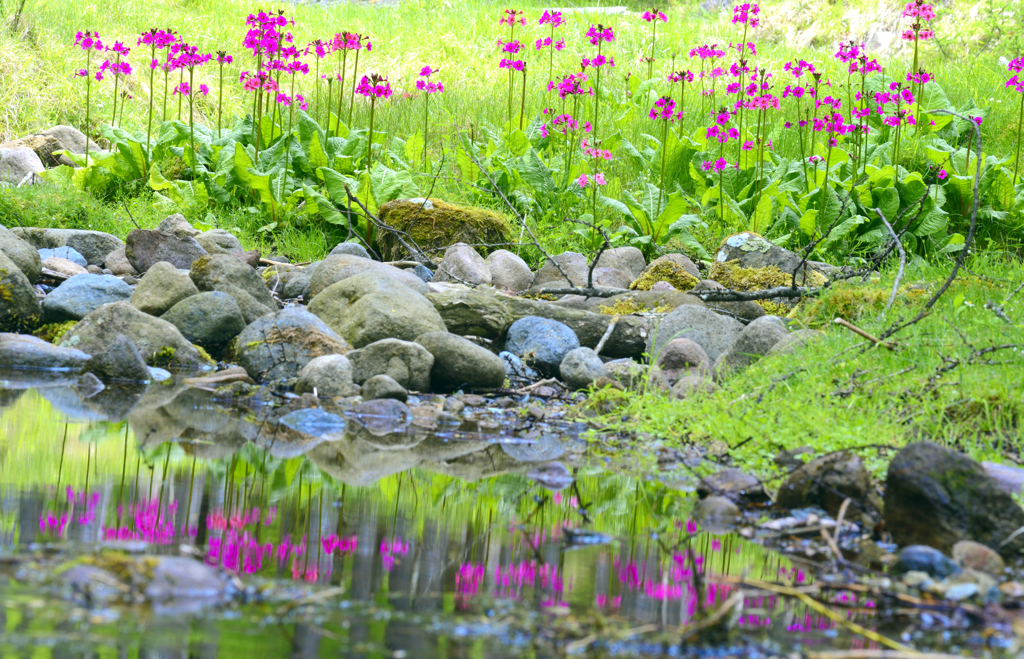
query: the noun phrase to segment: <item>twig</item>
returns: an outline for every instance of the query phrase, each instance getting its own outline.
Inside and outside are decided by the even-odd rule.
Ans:
[[[619,315],[614,315],[603,335],[594,349],[595,354],[599,354],[611,336],[619,320]]]
[[[842,318],[837,317],[833,322],[853,332],[877,345],[881,345],[889,350],[895,350],[895,345],[889,342],[886,342],[857,327],[851,323]]]
[[[906,260],[906,253],[903,245],[896,233],[880,209],[876,207],[875,210],[884,225],[890,234],[898,249],[900,259],[898,272],[893,284],[888,300],[882,313],[882,318],[890,310],[895,300],[898,290],[900,284],[904,275]]]

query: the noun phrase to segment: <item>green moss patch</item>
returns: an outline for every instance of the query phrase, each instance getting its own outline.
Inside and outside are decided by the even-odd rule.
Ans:
[[[649,290],[660,281],[665,281],[672,285],[678,291],[690,291],[698,284],[699,280],[680,266],[668,261],[661,261],[648,267],[640,277],[631,284],[630,289],[635,290]]]
[[[58,343],[65,333],[74,327],[78,321],[66,321],[59,323],[52,323],[41,326],[33,332],[33,335],[46,341],[54,344]]]
[[[432,198],[425,206],[421,201],[399,200],[386,203],[380,209],[380,220],[390,226],[406,233],[425,251],[441,251],[454,244],[461,242],[476,246],[482,255],[486,256],[487,250],[480,244],[498,244],[510,242],[511,228],[507,219],[500,213],[487,209],[454,205]],[[377,238],[383,260],[389,261],[406,259],[409,255],[395,237],[387,232],[382,232]]]

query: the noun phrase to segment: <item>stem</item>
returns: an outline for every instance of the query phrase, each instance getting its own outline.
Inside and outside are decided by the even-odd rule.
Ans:
[[[430,94],[425,91],[424,94],[424,136],[423,159],[423,167],[426,171],[427,155],[427,142],[428,128],[429,106],[429,100]]]
[[[371,106],[368,137],[367,158],[367,171],[371,171],[371,154],[373,134],[374,113],[375,105],[375,97],[371,95]]]
[[[153,115],[154,97],[153,81],[154,81],[155,70],[151,65],[150,69],[149,90],[149,104],[147,124],[147,161],[146,165],[148,166],[148,159],[151,158],[150,152],[151,146],[151,131]],[[151,63],[155,58],[155,53],[156,47],[155,42],[151,46]]]
[[[318,123],[320,119],[319,113],[321,108],[319,97],[320,97],[320,93],[319,56],[318,55],[316,61],[315,74],[316,78],[315,97],[316,108],[315,113]]]
[[[115,84],[113,99],[113,109],[112,126],[115,126],[117,122],[117,105],[118,99],[119,75],[120,53],[118,53],[116,59],[114,74]]]
[[[549,47],[549,70],[548,81],[550,82],[553,78],[553,57],[555,49],[554,30],[554,25],[551,25],[550,30],[551,45]]]
[[[194,68],[190,67],[189,101],[190,146],[192,154],[192,174],[194,179],[196,175],[197,163],[197,156],[194,144],[194,117],[193,106],[194,92],[192,88],[194,76]]]
[[[594,146],[596,147],[598,142],[598,126],[599,106],[600,90],[601,72],[604,67],[597,67],[594,102],[594,116],[592,124],[592,130]],[[600,58],[603,42],[599,41],[598,44],[598,55]]]
[[[221,132],[222,128],[222,109],[223,87],[223,60],[219,64],[219,81],[218,104],[218,124],[217,128],[218,134],[218,141],[222,136]]]
[[[974,132],[972,127],[969,134],[969,139],[967,147],[965,169],[964,175],[969,175],[969,171],[971,150],[973,143]]]
[[[1014,172],[1013,185],[1016,186],[1018,177],[1018,169],[1021,151],[1021,146],[1022,128],[1024,128],[1024,92],[1021,95],[1021,106],[1019,116],[1017,136],[1017,146],[1014,164]]]
[[[830,171],[829,165],[832,149],[832,138],[829,136],[829,145],[825,162],[825,178],[821,190],[822,190],[820,203],[819,206],[819,219],[823,219],[827,191]]]
[[[87,64],[86,68],[87,90],[86,104],[85,139],[85,165],[88,166],[89,152],[90,113],[91,77],[91,51],[87,51]]]
[[[177,114],[177,118],[180,122],[182,114],[182,105],[183,99],[181,94],[179,94]],[[179,90],[183,80],[184,69],[179,69]]]
[[[348,119],[349,126],[350,124],[351,126],[354,106],[354,97],[356,86],[356,79],[358,67],[359,54],[359,50],[356,50],[356,54],[353,71],[353,83],[350,95],[351,95],[350,102],[350,109]]]
[[[337,110],[337,122],[340,124],[341,119],[342,105],[343,100],[344,84],[345,79],[344,72],[346,66],[347,54],[347,50],[341,50],[342,54],[339,60],[338,78],[339,80],[339,92]],[[336,126],[336,136],[340,134],[340,126]]]
[[[169,71],[168,66],[170,58],[170,47],[168,46],[167,60],[163,68],[164,70],[164,87],[162,109],[162,122],[167,122],[167,104],[169,88]]]
[[[295,89],[295,73],[291,73],[291,78],[290,95],[291,99],[289,105],[290,110],[289,113],[289,119],[288,128],[290,134],[293,127],[293,122],[295,102],[294,87]]]
[[[661,204],[665,181],[665,164],[667,149],[667,142],[668,128],[669,120],[664,120],[661,163],[660,182],[658,203],[655,209],[656,212],[659,216],[661,212]],[[651,217],[651,221],[653,230],[655,217]]]
[[[648,79],[653,78],[653,65],[655,52],[656,40],[656,31],[657,19],[655,18],[652,22],[652,38],[651,53],[648,65]]]
[[[523,122],[525,114],[526,81],[526,69],[524,65],[523,74],[522,88],[521,95],[521,109],[519,125],[519,129],[522,130],[523,128]]]

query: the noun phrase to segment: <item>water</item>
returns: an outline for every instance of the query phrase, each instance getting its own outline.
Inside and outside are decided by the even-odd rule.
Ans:
[[[578,427],[561,419],[562,409],[549,403],[547,421],[537,423],[516,408],[468,407],[461,424],[419,411],[413,420],[354,415],[341,408],[295,413],[298,403],[264,393],[243,403],[178,383],[91,393],[57,381],[57,386],[30,388],[9,380],[0,400],[0,657],[162,656],[531,657],[561,656],[566,647],[595,657],[623,653],[757,656],[810,648],[852,649],[878,647],[797,600],[753,591],[729,631],[705,633],[680,646],[679,629],[717,610],[737,589],[738,576],[802,585],[814,581],[807,568],[740,536],[703,533],[689,517],[693,494],[609,471],[582,456]],[[189,602],[89,602],[56,586],[55,567],[77,557],[97,556],[103,551],[171,555],[186,553],[239,577],[248,595],[226,606],[190,608]],[[829,594],[847,620],[875,628],[874,601],[843,592]],[[547,481],[555,457],[565,465],[573,484],[555,492],[539,485]],[[289,603],[329,589],[328,597],[289,609]]]

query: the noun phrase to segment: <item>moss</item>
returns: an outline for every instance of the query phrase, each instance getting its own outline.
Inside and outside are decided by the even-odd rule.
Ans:
[[[175,351],[174,347],[166,346],[155,352],[151,361],[152,365],[157,367],[166,368],[174,361]]]
[[[33,332],[33,335],[50,343],[57,344],[67,331],[74,327],[78,321],[66,321],[61,323],[52,323],[44,325]]]
[[[790,313],[791,308],[784,303],[767,300],[757,300],[756,303],[763,308],[768,315],[772,315],[784,317]]]
[[[621,298],[617,300],[611,305],[599,305],[599,312],[608,315],[626,315],[642,313],[663,313],[670,310],[671,306],[665,305],[651,308],[631,298]]]
[[[678,291],[688,291],[692,289],[698,284],[699,280],[680,266],[668,261],[661,261],[651,266],[629,287],[633,290],[649,290],[660,281],[665,281],[672,285]]]
[[[208,353],[204,348],[196,344],[192,344],[194,349],[198,352],[200,358],[209,364],[216,364],[216,362]]]
[[[9,303],[13,303],[14,299],[11,287],[9,284],[4,284],[0,283],[0,301]],[[0,279],[7,275],[7,271],[0,271]]]
[[[837,316],[853,322],[865,317],[875,317],[883,310],[890,294],[890,289],[870,286],[862,286],[849,283],[834,286],[818,297],[805,300],[799,304],[792,316],[810,327],[820,327],[830,324]],[[897,305],[908,306],[921,302],[929,295],[928,291],[913,286],[905,286],[898,289],[896,301]]]
[[[334,354],[344,354],[352,349],[346,344],[340,343],[319,332],[311,332],[297,328],[289,328],[283,329],[275,328],[265,334],[266,341],[250,343],[247,347],[263,344],[270,346],[276,343],[286,343],[294,346],[298,346],[300,350],[307,351],[312,358]]]
[[[781,286],[789,286],[792,282],[792,275],[784,272],[775,266],[767,266],[763,268],[744,268],[734,261],[713,263],[709,273],[709,278],[732,290],[741,291],[761,290]],[[809,273],[807,285],[812,286],[821,286],[827,282],[825,276],[811,269]]]
[[[511,228],[507,219],[498,212],[487,209],[454,205],[435,199],[430,199],[431,209],[405,199],[385,203],[380,210],[381,221],[396,229],[407,233],[425,251],[440,251],[456,243],[461,242],[474,245],[481,254],[486,256],[487,248],[478,245],[509,243],[511,234]],[[384,260],[399,260],[409,257],[404,248],[390,233],[383,232],[376,238]]]

